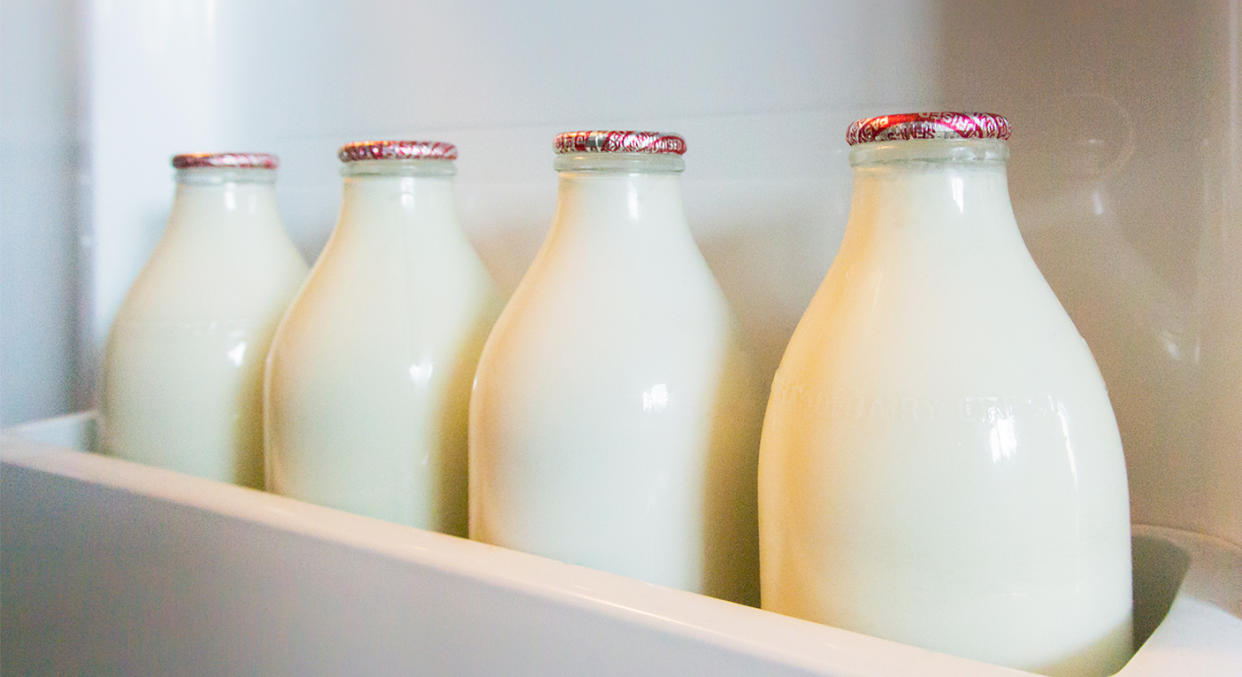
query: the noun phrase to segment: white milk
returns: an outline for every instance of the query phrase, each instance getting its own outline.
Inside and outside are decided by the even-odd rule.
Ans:
[[[267,476],[269,490],[304,500],[409,525],[464,536],[467,516],[466,439],[470,388],[479,352],[502,303],[489,275],[459,226],[452,195],[452,159],[349,160],[343,165],[344,195],[338,224],[303,289],[282,323],[270,353],[266,394]]]
[[[759,478],[763,608],[941,651],[1049,674],[1108,674],[1120,668],[1131,654],[1131,572],[1127,486],[1120,439],[1105,388],[1089,350],[1042,277],[1023,244],[1009,203],[1003,140],[898,140],[855,145],[852,209],[841,250],[794,334],[776,376],[764,426]]]
[[[280,316],[306,274],[306,266],[285,233],[277,210],[272,169],[196,167],[178,170],[176,192],[167,227],[152,256],[132,286],[118,312],[107,343],[103,372],[101,444],[106,453],[203,477],[254,487],[262,487],[262,383],[264,358]]]
[[[752,604],[757,602],[756,466],[762,395],[729,307],[694,242],[685,219],[680,187],[681,158],[675,154],[597,153],[559,155],[559,193],[554,223],[546,242],[494,328],[480,361],[471,407],[470,448],[471,538],[670,586]]]

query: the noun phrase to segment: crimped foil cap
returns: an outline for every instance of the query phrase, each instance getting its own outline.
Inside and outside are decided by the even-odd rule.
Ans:
[[[191,153],[175,155],[170,162],[175,169],[203,168],[262,169],[277,169],[279,162],[276,155],[264,153]]]
[[[855,121],[847,128],[846,139],[849,145],[872,142],[918,139],[977,139],[990,138],[1004,140],[1010,138],[1011,130],[1008,120],[999,114],[975,112],[924,112],[878,116]]]
[[[603,153],[618,152],[658,154],[662,153],[682,155],[686,152],[686,141],[677,134],[649,131],[617,130],[588,130],[561,133],[555,137],[554,146],[556,154],[577,153]]]
[[[458,155],[456,146],[450,143],[437,141],[395,140],[386,140],[382,141],[361,141],[348,143],[339,149],[338,158],[343,162],[349,162],[369,160],[402,160],[427,159],[456,160]]]

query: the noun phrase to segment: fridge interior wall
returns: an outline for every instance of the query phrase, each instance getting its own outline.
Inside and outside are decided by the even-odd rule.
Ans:
[[[513,290],[547,232],[556,196],[549,141],[557,131],[582,128],[649,128],[682,132],[689,143],[684,193],[696,240],[738,314],[760,364],[769,377],[840,242],[851,196],[844,128],[854,117],[907,110],[968,109],[1004,112],[1014,124],[1010,181],[1016,215],[1036,261],[1090,345],[1105,377],[1124,438],[1135,521],[1186,528],[1242,544],[1242,277],[1235,264],[1242,255],[1242,1],[1216,0],[1189,3],[847,2],[630,3],[603,6],[545,0],[522,3],[360,1],[349,3],[224,0],[134,3],[49,1],[3,4],[3,385],[0,414],[6,424],[88,406],[109,320],[161,232],[171,193],[170,154],[197,150],[260,150],[281,155],[279,199],[287,227],[308,260],[314,259],[333,226],[341,188],[334,151],[343,141],[367,138],[434,138],[459,145],[457,197],[465,228],[504,290]]]

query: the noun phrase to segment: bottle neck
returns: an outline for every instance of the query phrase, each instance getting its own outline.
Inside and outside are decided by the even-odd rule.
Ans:
[[[446,160],[410,160],[404,161],[378,160],[346,163],[341,170],[344,182],[341,222],[343,228],[415,227],[456,226],[457,220],[453,199],[452,178],[455,173],[453,162]]]
[[[178,170],[176,174],[176,188],[170,219],[170,227],[180,229],[209,229],[217,232],[233,227],[248,227],[261,222],[280,223],[274,186],[275,171],[263,169],[194,168]]]
[[[850,227],[896,232],[913,237],[926,236],[940,239],[962,237],[990,239],[994,236],[1018,236],[1009,196],[1006,168],[1007,149],[1000,140],[925,140],[868,144],[856,147],[851,153],[854,177]]]
[[[682,159],[677,155],[628,153],[558,155],[555,165],[559,175],[556,220],[556,232],[575,231],[688,233],[681,188]]]

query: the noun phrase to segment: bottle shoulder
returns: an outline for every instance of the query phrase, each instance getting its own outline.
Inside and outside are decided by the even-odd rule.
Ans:
[[[509,302],[490,335],[480,366],[480,383],[502,382],[577,383],[585,380],[596,383],[679,384],[698,381],[705,374],[741,370],[752,376],[753,362],[745,348],[735,318],[717,289],[701,295],[637,294],[622,286],[541,286],[538,280],[524,280]]]
[[[1100,379],[1090,350],[1057,298],[1024,249],[1003,260],[947,267],[939,262],[869,260],[865,253],[842,251],[793,332],[781,368],[791,373],[838,368],[832,365],[891,365],[883,373],[924,374],[929,383],[938,379],[951,383],[953,375],[975,374],[980,381],[1031,372],[1029,377],[1046,380],[1075,378],[1077,373],[1094,382]]]
[[[267,316],[277,304],[281,309],[305,278],[307,266],[288,238],[278,246],[262,251],[247,250],[243,247],[194,248],[175,239],[163,238],[132,283],[118,311],[118,318],[132,318],[152,315],[190,317],[209,315],[243,318]]]
[[[397,316],[427,308],[462,306],[464,312],[476,305],[494,300],[499,294],[491,275],[473,249],[468,244],[448,250],[428,250],[418,242],[406,241],[387,246],[383,243],[341,236],[340,232],[334,232],[312,267],[299,303],[332,307],[349,306],[388,305]]]
[[[415,353],[440,354],[453,353],[462,341],[489,328],[502,308],[502,299],[486,269],[475,259],[476,266],[421,266],[400,255],[369,260],[343,255],[336,239],[330,241],[285,315],[276,343],[283,350],[300,353],[308,360],[320,351],[370,349],[405,360]]]
[[[712,333],[733,322],[733,314],[718,284],[702,259],[670,265],[660,260],[600,260],[545,251],[540,253],[519,284],[509,303],[514,322],[536,329],[541,326],[581,327],[585,330],[631,334],[675,332],[682,335]]]

